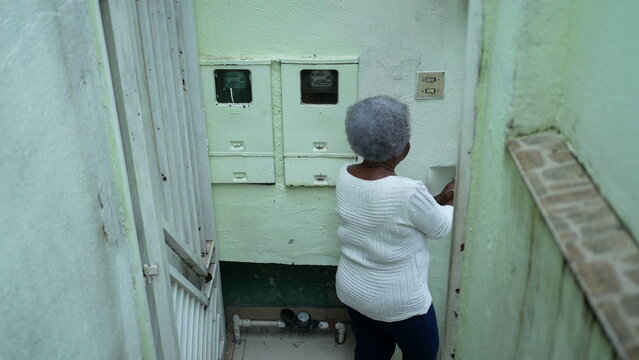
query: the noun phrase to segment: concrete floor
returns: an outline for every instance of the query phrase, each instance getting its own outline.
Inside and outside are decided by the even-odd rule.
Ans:
[[[241,342],[237,344],[230,343],[226,350],[225,360],[324,360],[328,359],[335,360],[350,360],[354,358],[355,341],[351,328],[347,325],[345,340],[344,344],[337,344],[335,340],[335,333],[334,329],[326,330],[315,330],[283,329],[267,327],[260,327],[242,328],[241,337]],[[233,332],[229,332],[227,339],[233,339]]]

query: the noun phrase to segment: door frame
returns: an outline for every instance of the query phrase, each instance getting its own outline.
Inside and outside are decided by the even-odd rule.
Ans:
[[[470,0],[468,5],[464,81],[462,104],[462,119],[460,129],[460,140],[458,156],[455,191],[454,219],[450,255],[447,301],[445,320],[445,329],[444,340],[439,353],[439,359],[453,359],[455,353],[459,311],[459,292],[462,286],[462,275],[464,247],[466,231],[466,217],[469,211],[469,197],[471,178],[471,154],[474,143],[476,112],[475,91],[479,82],[483,40],[483,26],[484,0]]]

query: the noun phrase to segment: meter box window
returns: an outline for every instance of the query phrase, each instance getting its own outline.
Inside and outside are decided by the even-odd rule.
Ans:
[[[214,70],[216,99],[218,103],[228,103],[232,104],[239,103],[252,103],[251,74],[249,70]]]
[[[300,74],[301,94],[301,103],[306,104],[337,104],[338,100],[338,87],[339,75],[337,70],[325,70],[318,69],[314,70],[301,70]]]
[[[344,163],[354,161],[356,157],[348,144],[344,129],[344,122],[347,108],[357,101],[358,67],[358,58],[309,59],[281,59],[282,67],[282,105],[285,184],[292,186],[334,186],[338,170]]]
[[[272,119],[270,60],[211,60],[203,59],[200,63],[200,71],[209,150],[209,159],[212,183],[251,183],[270,184],[275,182]]]

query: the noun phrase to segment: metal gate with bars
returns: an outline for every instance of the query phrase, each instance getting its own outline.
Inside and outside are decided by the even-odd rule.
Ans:
[[[224,342],[224,324],[220,280],[218,274],[205,127],[202,111],[197,59],[197,52],[192,3],[188,0],[100,0],[100,7],[126,162],[144,271],[155,353],[155,357],[161,359],[221,359]]]

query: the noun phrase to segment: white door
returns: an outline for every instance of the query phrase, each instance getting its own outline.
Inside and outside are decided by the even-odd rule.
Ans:
[[[224,324],[220,282],[218,274],[206,135],[202,112],[192,3],[188,0],[155,0],[119,1],[99,0],[126,161],[145,277],[147,281],[147,296],[153,333],[153,345],[158,359],[221,359],[224,340]]]

